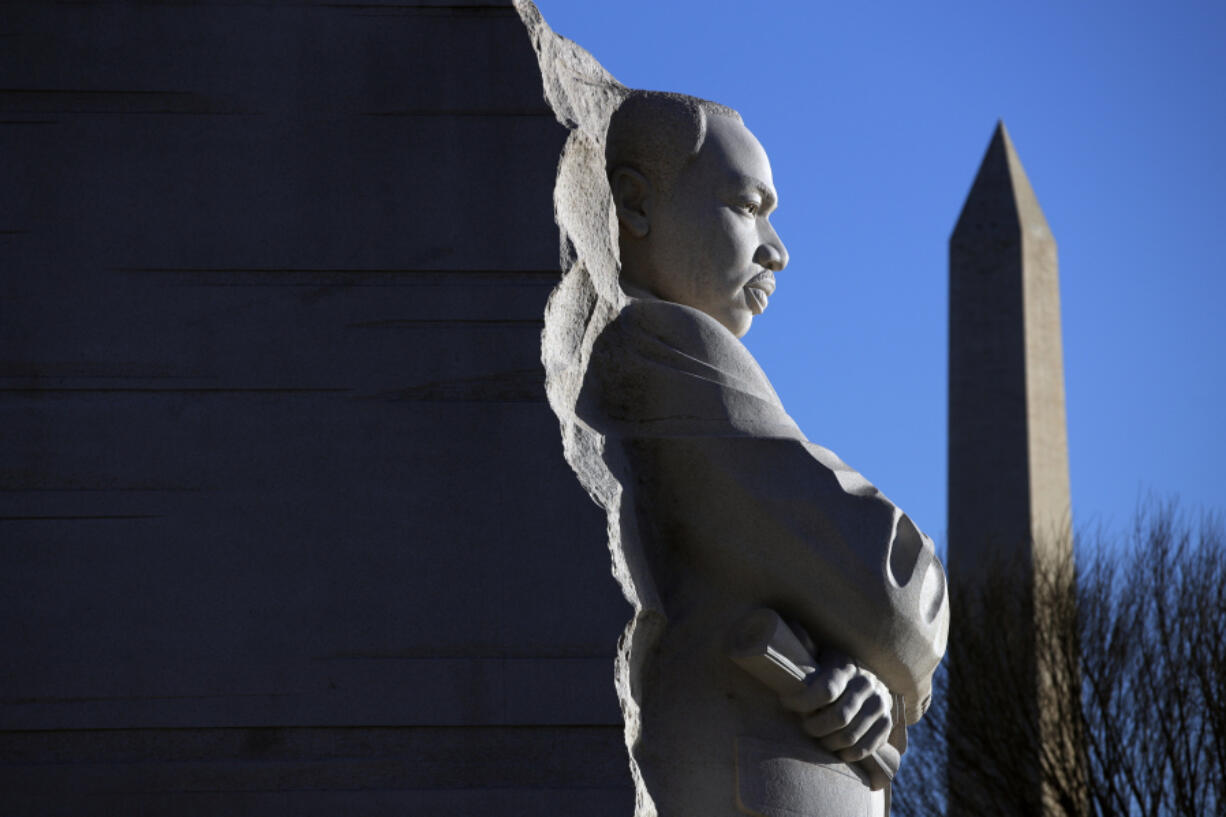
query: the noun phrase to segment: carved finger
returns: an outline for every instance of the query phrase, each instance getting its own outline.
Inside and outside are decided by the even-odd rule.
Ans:
[[[867,757],[883,745],[887,740],[892,727],[892,720],[888,713],[872,722],[869,727],[864,733],[852,746],[842,750],[835,751],[836,755],[846,762],[854,762]]]
[[[825,707],[837,700],[844,694],[848,684],[856,675],[856,668],[849,662],[825,664],[806,679],[806,687],[796,694],[780,697],[784,707],[794,712],[809,713]]]
[[[848,681],[842,694],[832,703],[820,709],[814,714],[804,720],[803,725],[806,732],[815,737],[824,738],[846,728],[853,723],[875,690],[871,680],[862,674],[857,674]],[[841,748],[851,745],[855,740],[848,740]]]
[[[823,747],[832,752],[837,752],[855,747],[884,718],[888,726],[890,719],[889,708],[887,704],[874,686],[870,686],[870,691],[862,700],[859,709],[845,727],[834,731],[821,738],[819,741]]]

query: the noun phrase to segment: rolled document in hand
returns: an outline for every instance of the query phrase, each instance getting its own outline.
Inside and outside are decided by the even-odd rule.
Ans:
[[[798,693],[805,688],[807,678],[817,671],[817,662],[793,631],[774,610],[764,608],[751,613],[734,627],[729,640],[729,657],[740,666],[777,694],[783,696]],[[872,790],[881,790],[892,780],[900,764],[899,752],[889,744],[884,744],[870,755],[854,764],[866,775]]]

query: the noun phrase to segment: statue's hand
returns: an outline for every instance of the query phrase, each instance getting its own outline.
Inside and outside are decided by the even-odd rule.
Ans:
[[[892,729],[892,699],[888,689],[873,673],[859,666],[846,656],[833,650],[822,650],[818,669],[806,679],[806,688],[802,691],[782,698],[783,706],[802,715],[804,731],[816,738],[822,747],[846,762],[855,762],[868,756],[885,743]]]

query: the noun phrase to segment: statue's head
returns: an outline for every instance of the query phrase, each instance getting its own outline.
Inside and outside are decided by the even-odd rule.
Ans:
[[[708,101],[677,94],[633,91],[613,114],[607,134],[606,167],[618,219],[623,288],[700,309],[739,337],[748,332],[753,316],[762,313],[775,286],[774,274],[787,265],[787,251],[768,220],[777,203],[769,161],[762,147],[734,110]]]

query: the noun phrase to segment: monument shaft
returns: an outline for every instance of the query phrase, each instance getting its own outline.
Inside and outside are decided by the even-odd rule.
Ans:
[[[950,577],[955,590],[950,700],[950,758],[951,814],[980,813],[985,807],[1015,809],[1018,814],[1050,813],[1043,758],[1058,757],[1056,766],[1076,770],[1076,745],[1057,715],[1075,669],[1054,661],[1039,632],[1053,620],[1042,608],[1071,590],[1072,564],[1069,485],[1056,243],[1002,122],[997,127],[950,240],[950,302],[948,526]],[[1005,720],[1017,728],[1015,732],[994,731],[988,724]],[[997,753],[995,747],[1011,741],[1015,746]]]
[[[949,558],[962,576],[983,567],[985,556],[1029,556],[1033,547],[1054,547],[1067,538],[1070,506],[1056,243],[1002,123],[996,131],[950,241],[949,481]]]

